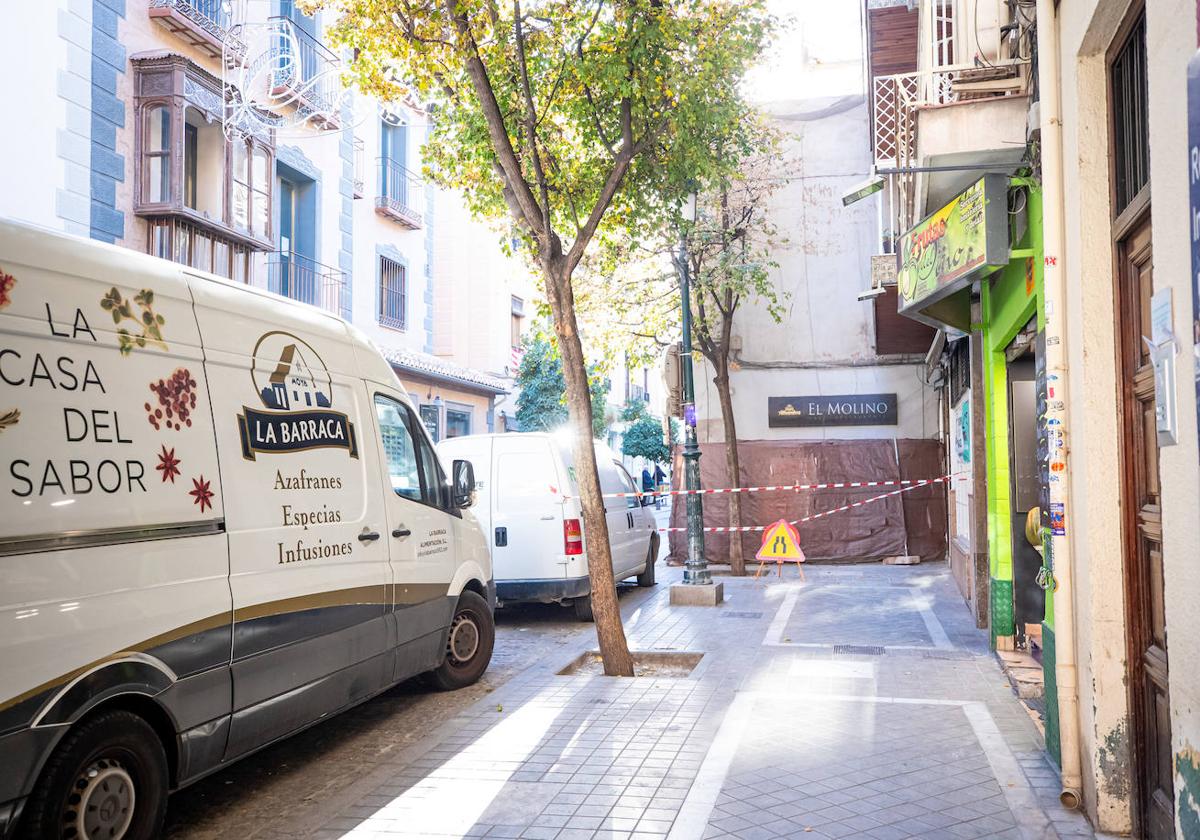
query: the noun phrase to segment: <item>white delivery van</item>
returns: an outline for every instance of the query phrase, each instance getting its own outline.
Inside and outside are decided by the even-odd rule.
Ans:
[[[592,620],[590,585],[578,487],[569,438],[547,433],[512,433],[465,436],[447,439],[437,444],[442,458],[468,461],[473,465],[479,499],[474,510],[490,540],[498,603],[571,603],[580,620]],[[615,579],[619,581],[635,575],[640,586],[654,586],[659,537],[653,515],[635,495],[604,498]],[[634,482],[610,449],[598,443],[596,453],[601,490],[604,494],[637,493]]]
[[[492,653],[494,591],[485,536],[469,510],[473,480],[469,462],[455,463],[451,483],[392,370],[360,332],[323,311],[128,250],[0,221],[0,836],[150,838],[159,833],[169,791],[423,671],[441,688],[464,686],[480,678]]]

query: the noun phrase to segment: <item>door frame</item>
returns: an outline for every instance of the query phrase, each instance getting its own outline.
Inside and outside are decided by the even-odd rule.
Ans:
[[[1140,836],[1148,830],[1147,820],[1151,813],[1151,794],[1147,781],[1151,772],[1148,738],[1153,712],[1145,702],[1145,679],[1142,662],[1146,639],[1150,638],[1149,615],[1142,613],[1139,606],[1147,601],[1149,583],[1140,564],[1139,501],[1137,482],[1138,461],[1143,455],[1136,445],[1140,416],[1131,416],[1136,401],[1134,383],[1126,368],[1131,345],[1141,345],[1140,331],[1121,314],[1141,305],[1139,295],[1128,286],[1123,275],[1127,240],[1143,224],[1152,226],[1151,181],[1147,181],[1125,207],[1112,215],[1110,244],[1114,322],[1114,357],[1116,377],[1117,452],[1119,467],[1120,536],[1123,606],[1125,624],[1126,696],[1130,724],[1129,745],[1131,766],[1130,813],[1133,836]],[[1115,32],[1105,55],[1105,78],[1109,159],[1109,207],[1117,208],[1116,119],[1112,65],[1134,28],[1145,13],[1145,0],[1134,0]]]
[[[1122,274],[1128,236],[1144,224],[1152,226],[1149,191],[1146,187],[1113,224],[1113,277],[1115,310],[1118,442],[1121,544],[1127,673],[1126,690],[1130,721],[1131,783],[1131,819],[1134,836],[1141,836],[1147,829],[1146,821],[1151,807],[1147,778],[1150,771],[1150,746],[1147,740],[1153,711],[1145,701],[1145,677],[1142,661],[1150,634],[1150,615],[1140,609],[1148,601],[1150,584],[1141,565],[1139,519],[1141,509],[1137,478],[1138,463],[1144,456],[1138,441],[1137,426],[1141,419],[1131,411],[1137,402],[1133,379],[1127,369],[1127,356],[1142,337],[1129,319],[1122,319],[1121,313],[1141,304],[1135,291],[1127,285]]]

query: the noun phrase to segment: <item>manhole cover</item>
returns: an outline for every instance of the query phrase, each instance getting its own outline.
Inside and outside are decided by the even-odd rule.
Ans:
[[[884,655],[886,650],[881,646],[855,645],[843,645],[833,645],[834,655],[857,655],[880,656]]]
[[[762,618],[763,614],[761,611],[723,611],[719,614],[725,618],[748,619],[757,619]]]

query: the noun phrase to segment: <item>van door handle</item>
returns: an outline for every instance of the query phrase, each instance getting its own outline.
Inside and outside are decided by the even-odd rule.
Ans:
[[[554,514],[545,515],[540,517],[540,520],[547,521],[551,521],[556,518]]]
[[[377,532],[368,530],[364,528],[364,530],[358,535],[358,539],[363,543],[374,541],[380,539],[380,534]]]
[[[406,528],[401,527],[393,530],[391,534],[393,538],[401,538],[406,537],[411,535],[412,531]]]

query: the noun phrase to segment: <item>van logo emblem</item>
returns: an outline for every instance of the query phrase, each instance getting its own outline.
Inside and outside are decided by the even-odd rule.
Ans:
[[[331,375],[321,358],[310,345],[292,334],[273,330],[261,336],[255,347],[251,367],[251,379],[256,392],[266,411],[245,406],[237,418],[244,459],[255,460],[258,453],[278,454],[324,448],[344,448],[353,459],[358,457],[354,427],[346,414],[332,410],[333,392]]]

